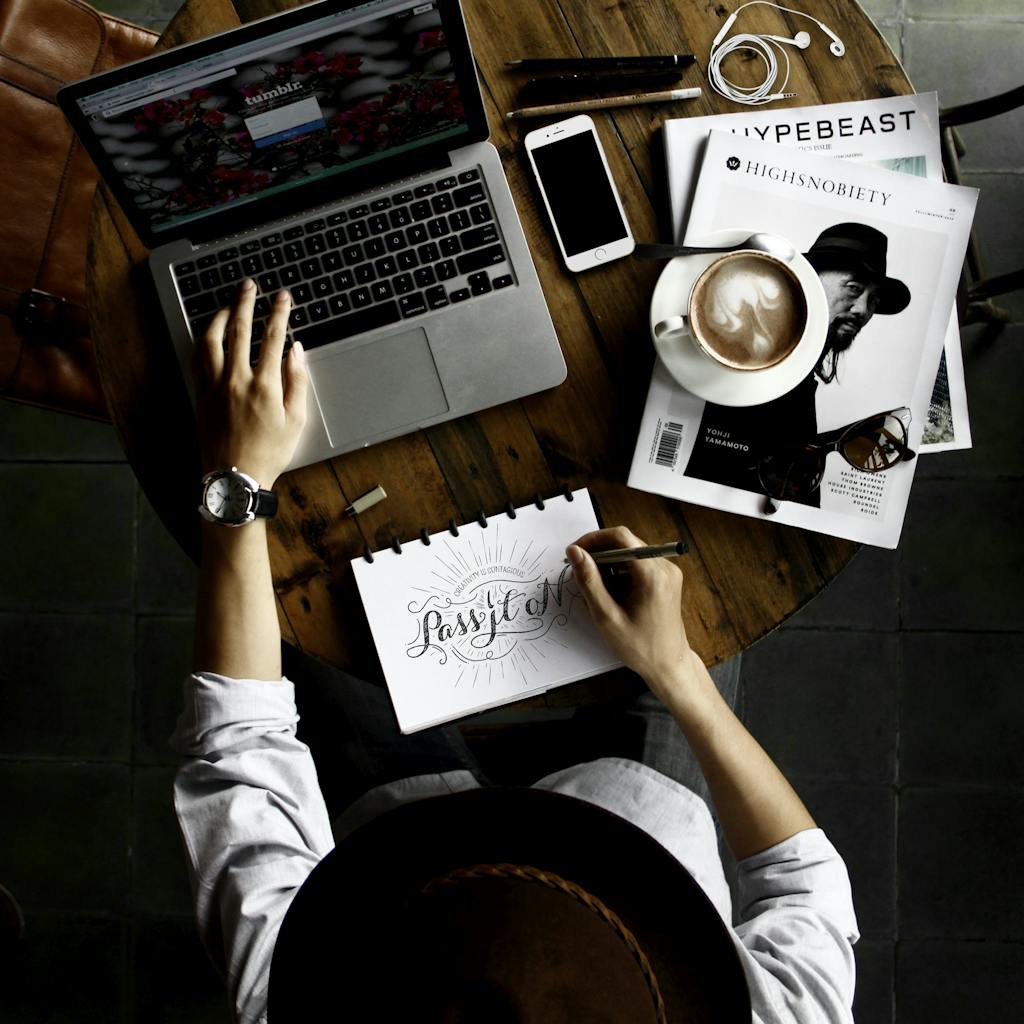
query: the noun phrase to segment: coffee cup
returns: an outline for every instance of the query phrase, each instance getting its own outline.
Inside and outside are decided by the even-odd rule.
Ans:
[[[655,339],[664,340],[687,335],[700,352],[715,363],[729,370],[748,372],[763,370],[780,364],[795,350],[805,331],[808,316],[807,301],[802,285],[791,267],[777,257],[755,250],[738,250],[724,255],[713,261],[694,281],[687,300],[685,312],[662,319],[654,327]]]

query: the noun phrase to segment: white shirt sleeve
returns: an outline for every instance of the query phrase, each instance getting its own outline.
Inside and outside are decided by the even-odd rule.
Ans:
[[[309,748],[295,738],[296,714],[293,685],[290,681],[235,680],[210,673],[188,677],[184,686],[185,707],[170,743],[186,760],[177,773],[174,789],[175,807],[185,845],[200,932],[207,948],[226,970],[229,993],[239,1022],[250,1024],[264,1019],[271,960],[277,934],[292,898],[318,862],[335,847],[329,820]]]
[[[859,937],[848,874],[843,860],[821,829],[809,829],[738,863],[737,871],[739,923],[735,930],[754,1009],[754,1020],[766,1024],[842,1024],[853,1021],[852,1005],[855,983],[855,967],[852,947]]]

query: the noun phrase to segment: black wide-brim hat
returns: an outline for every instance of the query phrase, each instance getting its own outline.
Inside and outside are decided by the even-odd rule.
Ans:
[[[644,1024],[648,1022],[749,1024],[752,1006],[734,937],[700,886],[673,855],[639,827],[611,812],[564,794],[529,788],[488,787],[403,804],[363,825],[320,862],[295,896],[278,934],[269,981],[268,1024],[333,1020],[411,1024]]]
[[[857,268],[866,271],[880,286],[879,302],[875,310],[875,314],[890,315],[903,311],[909,303],[911,296],[908,288],[901,280],[887,276],[887,236],[868,225],[850,222],[835,225],[822,232],[810,249],[804,255],[816,271],[827,269]]]

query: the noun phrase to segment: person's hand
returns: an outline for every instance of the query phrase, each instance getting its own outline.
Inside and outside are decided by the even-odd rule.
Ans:
[[[234,307],[219,310],[196,348],[193,368],[196,385],[202,468],[204,473],[233,466],[253,477],[264,489],[270,489],[293,455],[306,419],[307,370],[301,344],[295,343],[281,366],[291,299],[287,291],[276,293],[256,367],[250,367],[250,342],[256,293],[255,282],[243,281]]]
[[[681,618],[683,574],[673,562],[665,558],[653,558],[617,563],[615,567],[621,575],[615,582],[615,596],[609,589],[590,553],[607,549],[641,547],[647,543],[622,526],[586,534],[565,550],[576,580],[596,625],[618,658],[628,667],[639,674],[656,694],[664,699],[668,690],[683,686],[697,656],[690,648]]]

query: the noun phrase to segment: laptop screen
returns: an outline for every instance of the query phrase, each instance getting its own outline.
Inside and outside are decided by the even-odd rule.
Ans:
[[[78,107],[122,186],[155,237],[189,223],[324,179],[337,178],[338,193],[345,194],[344,174],[441,142],[451,149],[471,140],[464,103],[437,0],[375,0],[274,32],[272,21],[264,35],[77,99]]]

